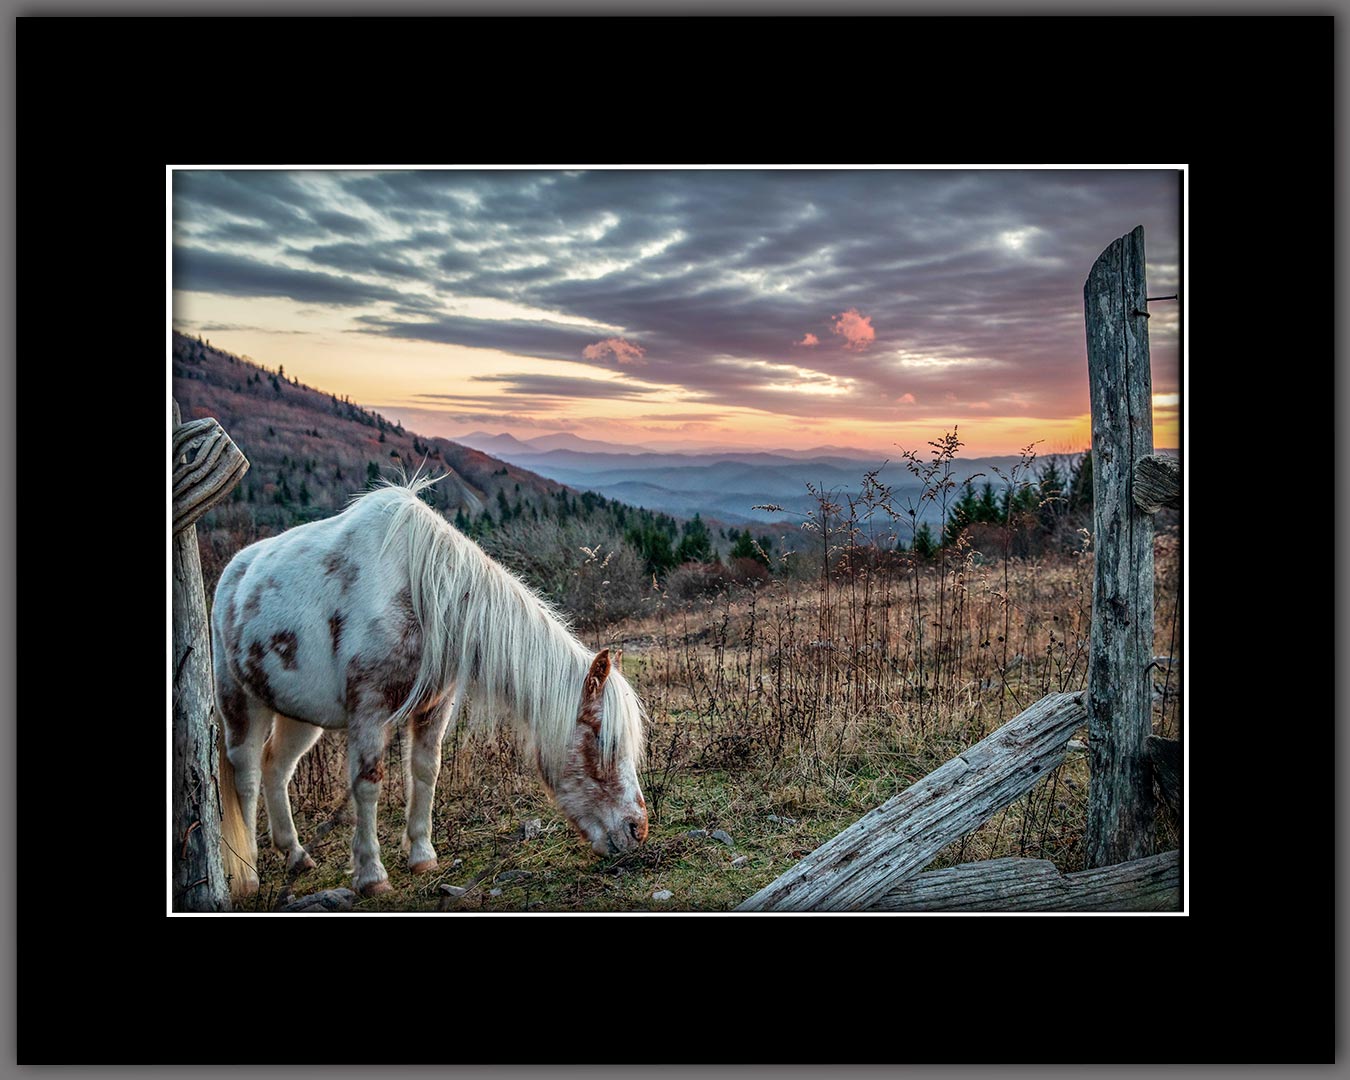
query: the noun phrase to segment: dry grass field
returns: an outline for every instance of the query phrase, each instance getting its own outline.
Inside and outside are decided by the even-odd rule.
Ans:
[[[588,645],[622,647],[624,669],[649,711],[648,762],[641,776],[650,814],[649,841],[631,853],[599,860],[551,805],[528,760],[507,735],[476,729],[470,715],[447,735],[433,821],[440,870],[416,877],[405,871],[398,847],[404,798],[401,740],[393,743],[380,813],[381,842],[393,892],[356,903],[358,911],[729,911],[835,833],[1005,722],[1045,693],[1084,687],[1092,589],[1091,551],[1019,559],[964,546],[932,559],[844,543],[831,553],[828,571],[728,584],[702,599],[677,600],[655,585],[639,614],[585,633]],[[297,825],[319,868],[288,882],[278,856],[267,848],[264,813],[259,816],[262,890],[242,907],[269,911],[291,896],[344,885],[351,832],[342,735],[329,733],[300,765],[292,788]],[[1063,871],[1081,870],[1088,783],[1086,753],[1073,752],[1034,789],[939,857],[933,867],[1010,854],[1050,859]],[[1180,551],[1175,530],[1161,530],[1155,541],[1155,651],[1154,684],[1155,732],[1177,738],[1181,723]],[[1179,846],[1179,823],[1161,812],[1158,851]],[[444,896],[442,884],[465,890],[461,896]]]

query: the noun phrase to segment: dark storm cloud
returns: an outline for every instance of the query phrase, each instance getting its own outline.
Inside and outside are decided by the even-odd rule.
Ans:
[[[656,413],[640,414],[636,419],[640,420],[679,423],[677,422],[713,422],[728,419],[732,414],[727,413],[693,412],[670,412],[666,413]]]
[[[931,171],[709,172],[422,172],[322,177],[345,208],[338,212],[316,193],[318,181],[274,173],[178,174],[175,203],[203,217],[222,240],[247,241],[264,233],[326,267],[383,281],[386,289],[324,274],[304,280],[318,293],[382,300],[414,283],[419,291],[402,299],[402,317],[365,315],[363,332],[613,366],[603,350],[587,361],[585,347],[611,335],[548,322],[470,318],[447,313],[478,297],[623,328],[619,336],[645,349],[644,380],[685,386],[692,400],[784,410],[892,410],[907,394],[918,408],[940,410],[964,403],[1041,416],[1080,413],[1086,406],[1081,286],[1100,250],[1139,223],[1146,229],[1150,294],[1177,291],[1179,178],[1170,172]],[[1154,346],[1155,391],[1175,390],[1178,380],[1176,349],[1162,340]],[[833,328],[850,308],[869,320],[876,340],[852,347]],[[781,388],[837,378],[844,392],[798,402]],[[292,269],[265,276],[251,296],[306,286]],[[241,295],[243,264],[203,276]],[[367,214],[384,225],[365,234]],[[810,333],[819,346],[796,347]]]
[[[457,250],[452,249],[444,251],[437,259],[436,263],[439,268],[449,273],[455,273],[461,271],[471,271],[479,267],[479,261],[473,254]]]
[[[307,197],[292,174],[267,171],[181,171],[174,174],[173,189],[175,200],[283,226],[287,223],[306,220],[308,216],[302,209]]]
[[[267,264],[245,257],[176,245],[173,260],[174,289],[253,297],[280,296],[298,301],[331,305],[360,306],[381,300],[396,301],[404,298],[396,289],[359,282],[352,278]]]
[[[175,324],[186,330],[191,330],[200,333],[241,332],[283,334],[300,334],[304,331],[264,327],[245,324],[212,322],[198,323],[185,321]]]
[[[426,431],[434,431],[444,427],[448,422],[458,425],[482,425],[491,433],[523,427],[544,427],[552,431],[569,430],[578,425],[566,416],[545,412],[541,415],[501,411],[499,402],[490,402],[486,408],[476,410],[471,408],[462,409],[440,407],[426,408],[414,406],[384,407],[385,415],[404,420],[408,426]]]
[[[215,233],[226,239],[240,238],[241,226],[262,227],[272,235],[301,236],[321,235],[335,230],[332,225],[319,222],[311,212],[328,216],[331,223],[333,211],[321,205],[311,206],[315,196],[301,185],[295,174],[261,170],[233,172],[183,171],[174,173],[173,196],[176,218],[182,220],[214,215],[220,220]]]
[[[408,322],[376,316],[359,316],[356,321],[363,323],[366,332],[389,337],[488,348],[548,359],[573,359],[579,357],[585,346],[603,335],[566,325],[518,320],[497,320],[450,316],[427,322]]]
[[[426,273],[419,267],[394,254],[386,255],[381,247],[348,241],[329,244],[322,244],[306,249],[286,248],[286,253],[304,258],[321,265],[329,266],[352,273],[382,275],[409,280],[422,280]]]
[[[473,382],[505,383],[504,392],[515,395],[550,396],[591,399],[612,399],[641,400],[643,395],[656,392],[656,388],[639,386],[623,380],[604,380],[542,374],[507,374],[473,375]]]
[[[361,219],[341,212],[328,210],[315,209],[310,211],[310,215],[315,223],[328,231],[351,237],[359,237],[369,235],[371,231],[370,225]]]
[[[210,228],[204,235],[208,239],[253,244],[270,244],[276,238],[276,232],[272,227],[239,221],[227,221]]]

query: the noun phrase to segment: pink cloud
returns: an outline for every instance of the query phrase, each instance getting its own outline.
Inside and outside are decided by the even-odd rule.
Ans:
[[[913,394],[908,392],[898,397],[897,402],[904,404],[915,404],[916,400]]]
[[[833,332],[846,338],[846,348],[861,350],[875,340],[876,333],[871,323],[870,316],[863,316],[856,308],[852,308],[835,317]]]
[[[610,354],[619,364],[642,363],[646,350],[641,346],[621,338],[609,338],[586,346],[583,352],[584,358],[591,360],[603,360]]]
[[[819,345],[819,340],[815,334],[807,332],[801,341],[795,343],[795,345],[808,347]]]

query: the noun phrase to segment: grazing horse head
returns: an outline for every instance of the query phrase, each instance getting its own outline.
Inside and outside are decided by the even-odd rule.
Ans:
[[[599,855],[613,855],[642,843],[648,835],[646,804],[639,786],[634,755],[620,753],[614,743],[623,719],[609,714],[635,707],[636,700],[621,673],[613,674],[609,649],[596,655],[585,677],[577,713],[561,769],[552,786],[555,803]]]

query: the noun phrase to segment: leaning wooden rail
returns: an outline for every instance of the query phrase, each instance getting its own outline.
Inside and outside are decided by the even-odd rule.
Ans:
[[[940,850],[987,820],[993,814],[1025,793],[1064,759],[1070,735],[1088,721],[1082,692],[1047,695],[987,737],[867,815],[811,853],[736,909],[743,911],[804,911],[857,910],[873,906],[889,891],[928,864]]]
[[[172,448],[173,474],[173,532],[177,534],[194,523],[233,488],[249,468],[248,460],[214,418],[204,418],[174,427]]]
[[[889,892],[874,907],[880,911],[1174,911],[1180,908],[1180,853],[1174,850],[1125,863],[1063,875],[1048,859],[1003,858],[965,864],[921,874]]]

